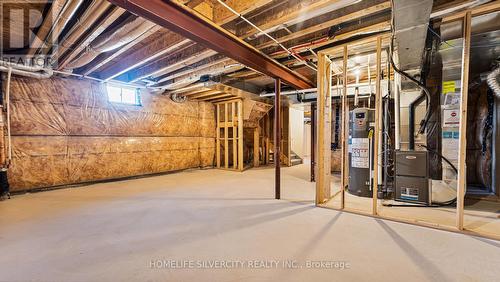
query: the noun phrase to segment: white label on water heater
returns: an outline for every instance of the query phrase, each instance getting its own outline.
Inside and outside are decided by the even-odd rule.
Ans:
[[[367,138],[352,138],[351,151],[352,149],[351,162],[351,166],[355,168],[369,168],[369,139]]]

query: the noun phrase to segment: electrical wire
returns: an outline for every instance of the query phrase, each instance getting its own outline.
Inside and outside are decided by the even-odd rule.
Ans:
[[[311,66],[308,62],[296,55],[295,52],[291,51],[280,43],[280,42],[263,30],[249,20],[247,19],[241,14],[236,11],[224,2],[221,0],[216,0],[227,9],[257,30],[262,34],[269,38],[290,55],[296,59],[301,62],[306,66],[314,70],[315,71],[317,71],[316,67]]]

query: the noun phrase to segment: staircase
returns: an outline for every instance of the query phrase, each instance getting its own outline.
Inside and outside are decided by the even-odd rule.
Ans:
[[[298,165],[303,163],[303,159],[295,153],[292,151],[291,153],[290,166],[293,166]],[[274,163],[274,154],[273,150],[270,150],[269,163]],[[282,162],[283,163],[287,164],[288,163],[288,159],[283,153],[281,154]]]
[[[291,154],[290,162],[290,166],[293,166],[298,165],[303,163],[303,159],[296,154],[296,153],[292,151]]]

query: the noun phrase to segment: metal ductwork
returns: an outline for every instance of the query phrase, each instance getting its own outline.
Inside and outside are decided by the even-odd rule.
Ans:
[[[74,44],[76,44],[78,40],[99,18],[105,12],[113,5],[107,1],[97,0],[92,3],[78,22],[74,25],[72,29],[66,37],[59,43],[59,47],[55,51],[52,56],[53,60],[56,60],[60,58],[68,51],[70,51]]]
[[[84,0],[73,0],[68,2],[63,11],[56,17],[54,21],[54,25],[52,26],[51,30],[44,39],[44,46],[49,42],[51,42],[58,38],[65,27],[69,21],[75,13],[79,8],[83,1]],[[44,49],[38,50],[42,54],[47,56],[48,51],[48,47]],[[39,48],[43,45],[41,45],[36,48]]]
[[[82,67],[94,60],[99,54],[115,50],[131,42],[155,26],[155,24],[140,17],[136,17],[135,19],[128,22],[116,29],[105,32],[99,36],[76,58],[64,67],[68,69],[73,69]]]
[[[397,49],[399,61],[399,68],[403,71],[420,68],[422,63],[422,57],[427,33],[428,25],[433,5],[433,0],[394,0],[394,10],[395,48]]]

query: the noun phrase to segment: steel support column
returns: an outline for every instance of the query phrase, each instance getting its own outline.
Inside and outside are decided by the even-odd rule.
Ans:
[[[280,146],[281,142],[281,99],[280,94],[281,96],[281,81],[279,78],[275,80],[275,89],[274,112],[274,152],[275,174],[275,198],[280,200],[280,191],[281,193],[280,186],[280,160],[281,150]]]
[[[210,21],[194,13],[187,7],[175,1],[151,0],[108,0],[112,3],[155,23],[190,39],[239,62],[257,71],[274,78],[279,78],[284,82],[298,89],[304,89],[314,87],[313,83],[308,79],[284,66],[236,36]]]

